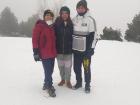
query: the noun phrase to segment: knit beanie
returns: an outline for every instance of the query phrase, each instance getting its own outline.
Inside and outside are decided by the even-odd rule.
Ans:
[[[70,14],[70,10],[67,6],[63,6],[60,10],[60,14],[62,14],[62,11],[64,11],[68,13],[69,14]]]
[[[76,8],[77,8],[81,6],[83,6],[86,10],[87,8],[87,1],[85,0],[81,0],[77,3]]]
[[[44,19],[46,15],[49,14],[53,17],[54,17],[54,15],[52,11],[48,9],[49,10],[45,10],[44,13],[43,17]]]

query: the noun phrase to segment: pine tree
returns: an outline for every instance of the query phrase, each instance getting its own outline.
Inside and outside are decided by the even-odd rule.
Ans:
[[[7,7],[2,11],[0,19],[0,32],[3,34],[11,35],[15,33],[17,33],[18,29],[18,23],[17,19],[13,13],[11,11],[9,7]]]
[[[125,39],[129,41],[138,42],[140,42],[140,13],[138,14],[133,18],[132,23],[128,24],[128,28],[125,33]]]
[[[19,25],[19,33],[23,35],[23,36],[30,37],[32,36],[32,31],[33,27],[36,22],[38,18],[38,15],[34,15],[30,17],[29,17],[27,21],[25,22],[22,21]]]
[[[106,40],[113,40],[122,41],[122,37],[121,39],[122,35],[120,31],[121,30],[114,30],[114,29],[110,27],[110,28],[105,27],[103,30],[103,35],[101,35],[101,39]]]

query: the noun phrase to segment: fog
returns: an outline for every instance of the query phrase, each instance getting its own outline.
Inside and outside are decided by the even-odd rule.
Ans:
[[[127,23],[130,23],[135,15],[139,13],[140,12],[140,8],[139,3],[140,5],[140,0],[87,0],[89,9],[90,9],[95,18],[97,22],[97,25],[99,33],[102,33],[102,30],[105,26],[110,27],[110,26],[114,28],[115,29],[120,29],[124,34],[124,32],[127,28]],[[0,12],[7,6],[9,6],[14,13],[15,15],[18,19],[18,21],[25,20],[26,20],[33,14],[37,13],[39,7],[38,2],[39,4],[39,0],[0,0]],[[64,5],[68,5],[70,7],[71,11],[71,14],[72,18],[75,14],[76,15],[75,7],[76,3],[80,0],[65,0],[65,1]]]

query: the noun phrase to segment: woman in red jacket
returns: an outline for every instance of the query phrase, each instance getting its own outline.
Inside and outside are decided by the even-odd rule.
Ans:
[[[55,97],[56,96],[55,91],[55,90],[52,84],[53,84],[52,79],[52,75],[54,67],[54,62],[56,55],[56,48],[55,39],[56,41],[53,25],[53,19],[54,15],[52,11],[48,10],[47,9],[44,13],[43,18],[43,20],[39,20],[37,21],[33,30],[32,42],[33,46],[34,58],[35,61],[39,61],[41,60],[43,65],[45,77],[44,82],[43,90],[48,90],[48,92],[51,97]]]

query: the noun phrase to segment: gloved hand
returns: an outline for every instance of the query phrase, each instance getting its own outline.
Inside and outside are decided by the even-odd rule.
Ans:
[[[85,57],[89,58],[90,57],[94,54],[94,48],[92,48],[88,50],[85,52]]]
[[[34,57],[34,59],[36,62],[41,60],[40,59],[40,58],[38,54],[37,55],[33,55]]]
[[[33,57],[34,55],[34,59],[37,63],[37,61],[40,61],[39,53],[39,49],[37,48],[33,48],[33,53],[34,51]]]

